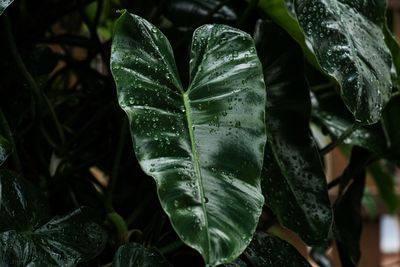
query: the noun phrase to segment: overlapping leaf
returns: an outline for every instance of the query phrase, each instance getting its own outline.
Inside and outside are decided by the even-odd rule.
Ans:
[[[143,170],[155,179],[160,201],[174,228],[183,241],[200,252],[209,266],[231,261],[244,251],[250,241],[258,221],[263,203],[259,176],[261,171],[265,136],[264,116],[265,104],[265,89],[261,66],[256,53],[253,40],[248,34],[224,25],[205,25],[195,31],[191,49],[190,74],[191,83],[188,90],[184,91],[177,72],[171,47],[165,36],[151,24],[139,17],[125,12],[117,22],[112,50],[111,67],[117,85],[119,101],[129,118],[136,156]]]
[[[113,262],[113,267],[172,267],[159,253],[156,249],[146,248],[140,244],[134,243],[130,243],[120,247],[116,253]]]
[[[299,49],[279,27],[272,23],[262,23],[258,25],[256,36],[256,42],[260,57],[262,59],[267,90],[267,105],[268,115],[266,121],[268,137],[269,137],[265,151],[264,167],[262,175],[263,179],[262,184],[267,203],[276,215],[281,224],[294,231],[308,244],[315,245],[323,243],[329,234],[332,220],[332,213],[326,187],[326,180],[317,148],[309,129],[311,106],[308,87],[305,81],[303,70],[303,61]]]
[[[2,15],[2,14],[5,10],[13,1],[14,0],[0,0],[0,15]]]
[[[261,7],[296,40],[302,47],[308,59],[318,68],[338,82],[340,86],[342,99],[357,121],[369,124],[377,122],[380,118],[382,109],[389,100],[392,88],[391,73],[392,61],[390,52],[385,43],[384,32],[384,27],[386,7],[386,0],[378,0],[354,1],[348,0],[262,0]]]
[[[0,173],[0,265],[21,267],[26,266],[76,266],[79,262],[86,261],[96,256],[105,247],[106,235],[104,231],[97,223],[93,222],[93,215],[85,209],[79,209],[63,217],[55,217],[49,221],[49,216],[40,193],[28,182],[11,172],[2,170]]]

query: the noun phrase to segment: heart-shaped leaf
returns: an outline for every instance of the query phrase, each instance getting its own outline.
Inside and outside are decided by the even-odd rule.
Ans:
[[[97,223],[93,222],[93,214],[86,209],[79,209],[63,217],[56,217],[48,221],[48,215],[47,208],[40,193],[27,181],[9,171],[2,170],[0,173],[0,265],[13,266],[74,266],[80,262],[86,261],[96,256],[104,248],[106,240],[106,236],[105,232]]]
[[[263,0],[260,5],[273,19],[292,35],[295,40],[300,43],[308,59],[317,67],[336,81],[340,86],[342,99],[357,121],[369,124],[377,122],[380,118],[382,109],[389,100],[392,88],[391,75],[392,60],[390,52],[385,43],[384,28],[386,5],[386,1],[380,0],[353,1],[349,0]]]
[[[0,0],[0,15],[2,15],[2,14],[5,10],[13,1],[14,0]]]
[[[129,118],[136,156],[144,172],[155,179],[160,201],[174,228],[183,241],[200,252],[209,266],[231,261],[239,255],[250,242],[259,218],[263,201],[260,185],[260,178],[265,140],[264,112],[265,108],[265,89],[261,65],[257,56],[252,38],[246,33],[224,25],[204,25],[195,31],[191,49],[190,72],[191,81],[188,89],[184,91],[177,72],[171,47],[165,36],[150,23],[135,15],[124,13],[117,22],[112,49],[111,67],[117,85],[119,101]]]
[[[268,137],[269,137],[265,151],[264,167],[262,175],[263,179],[262,184],[267,203],[273,211],[281,224],[294,231],[309,245],[321,244],[328,236],[332,222],[332,213],[327,191],[326,180],[317,147],[310,132],[309,126],[311,107],[308,85],[305,81],[303,67],[304,63],[297,44],[292,41],[290,37],[275,24],[271,23],[259,23],[256,32],[256,43],[258,52],[263,63],[265,80],[267,89],[267,105],[268,115],[266,120]]]
[[[134,243],[130,243],[120,247],[116,253],[113,262],[113,267],[172,267],[159,253],[156,249],[150,248],[146,248],[140,244]]]

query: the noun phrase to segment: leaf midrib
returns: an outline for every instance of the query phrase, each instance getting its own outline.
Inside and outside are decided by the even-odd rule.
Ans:
[[[199,163],[199,159],[196,144],[193,129],[193,125],[192,112],[190,104],[190,100],[188,94],[184,92],[182,92],[185,109],[185,113],[187,121],[189,136],[191,143],[192,152],[193,156],[193,162],[195,166],[195,171],[198,178],[198,182],[199,186],[198,186],[200,194],[200,200],[202,208],[204,215],[205,224],[207,236],[207,255],[209,258],[209,251],[211,246],[210,243],[210,234],[208,230],[209,229],[208,220],[208,216],[204,201],[205,197],[203,186],[202,176],[200,167]]]

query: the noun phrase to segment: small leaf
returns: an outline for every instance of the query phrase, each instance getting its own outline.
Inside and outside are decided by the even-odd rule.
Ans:
[[[89,212],[86,208],[77,210],[63,217],[57,217],[44,224],[48,219],[47,207],[44,203],[43,198],[38,191],[27,181],[8,171],[0,170],[0,263],[5,263],[9,266],[74,266],[80,262],[86,261],[94,257],[104,248],[106,240],[106,233],[97,223],[93,222],[94,215]]]
[[[373,124],[380,119],[382,109],[389,100],[392,88],[391,73],[392,61],[390,52],[386,45],[383,31],[386,11],[386,1],[381,0],[377,1],[373,0],[360,1],[342,0],[329,1],[321,0],[262,0],[261,7],[300,44],[311,63],[336,81],[340,86],[342,99],[355,118],[362,123]]]
[[[117,251],[113,261],[113,267],[171,267],[171,265],[164,259],[156,249],[150,248],[146,248],[140,244],[134,243],[130,243],[120,247]]]
[[[257,232],[254,237],[251,243],[246,250],[244,254],[248,259],[254,267],[270,267],[279,266],[302,267],[306,267],[311,266],[301,255],[295,248],[286,242],[277,237],[266,234],[262,232]]]
[[[330,232],[332,220],[332,212],[327,191],[326,180],[320,159],[317,147],[310,132],[309,125],[311,106],[308,86],[304,78],[303,66],[304,62],[298,47],[278,26],[272,23],[260,23],[257,29],[255,38],[259,54],[263,61],[265,79],[267,90],[267,108],[269,112],[266,120],[268,137],[269,137],[265,151],[262,186],[267,205],[271,208],[281,224],[297,233],[307,244],[312,245],[322,244]]]
[[[117,22],[112,49],[111,68],[117,86],[119,101],[129,118],[136,156],[144,172],[155,179],[160,201],[175,230],[183,241],[200,252],[208,265],[212,266],[231,261],[241,254],[250,242],[259,218],[264,200],[261,193],[260,180],[264,146],[266,141],[264,116],[265,106],[265,88],[261,66],[251,37],[242,31],[223,25],[205,25],[195,30],[191,50],[190,71],[191,83],[185,92],[179,78],[171,47],[167,39],[158,29],[142,18],[125,12]]]
[[[13,1],[14,0],[0,0],[0,15],[2,15],[2,14],[5,10]]]

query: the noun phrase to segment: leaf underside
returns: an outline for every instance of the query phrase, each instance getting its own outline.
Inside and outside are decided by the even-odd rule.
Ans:
[[[241,254],[250,241],[258,221],[263,203],[259,176],[261,171],[265,136],[264,116],[265,104],[265,89],[261,66],[256,53],[253,40],[248,34],[224,25],[204,25],[195,31],[190,54],[190,87],[184,92],[178,75],[171,46],[165,36],[151,24],[137,16],[125,12],[117,22],[112,49],[111,68],[117,87],[120,105],[128,115],[136,156],[144,172],[155,179],[160,201],[174,228],[183,241],[200,252],[208,265],[215,265],[231,261]]]

